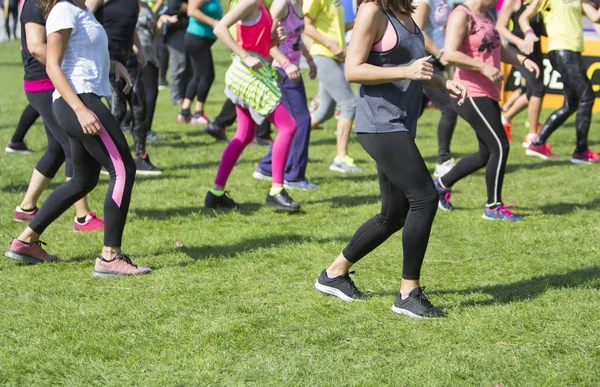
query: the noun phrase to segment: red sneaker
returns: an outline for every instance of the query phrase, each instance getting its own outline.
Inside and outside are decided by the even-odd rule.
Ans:
[[[84,223],[79,223],[76,216],[73,223],[73,231],[83,231],[90,232],[100,230],[104,230],[104,221],[96,216],[96,213],[90,212],[86,217]]]
[[[504,129],[506,133],[507,137],[509,141],[512,141],[512,123],[507,123],[503,124]]]
[[[584,152],[578,153],[573,153],[571,160],[572,163],[577,164],[589,164],[600,163],[600,155],[588,149]]]
[[[532,142],[524,153],[529,156],[543,158],[541,159],[555,158],[560,157],[556,154],[552,153],[551,148],[548,144],[535,145]]]
[[[101,257],[97,257],[95,263],[95,269],[93,273],[93,277],[110,278],[137,275],[148,274],[152,272],[152,269],[148,267],[139,267],[133,263],[127,256],[120,254],[112,260],[108,261]]]
[[[20,206],[17,206],[14,212],[14,220],[18,222],[31,221],[37,213],[40,210],[36,207],[32,210],[28,211],[24,211]]]
[[[5,257],[30,264],[41,264],[45,262],[50,262],[57,261],[58,257],[49,254],[41,247],[47,243],[39,241],[29,243],[23,242],[15,238],[11,242],[9,248],[4,255]]]

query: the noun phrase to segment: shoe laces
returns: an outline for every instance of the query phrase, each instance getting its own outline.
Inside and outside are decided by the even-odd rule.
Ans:
[[[289,204],[293,202],[293,200],[290,196],[285,189],[282,189],[279,193],[281,196],[283,200],[286,204]]]
[[[417,293],[415,297],[419,303],[429,309],[433,308],[433,304],[429,301],[428,297],[425,291],[425,286],[421,287],[421,292]]]
[[[116,259],[123,261],[129,265],[134,266],[132,267],[138,268],[138,266],[132,262],[130,258],[127,256],[122,254],[118,254],[115,258]]]
[[[361,294],[361,293],[355,285],[354,282],[350,276],[350,274],[356,274],[356,272],[354,271],[350,271],[343,276],[343,277],[347,282],[352,292],[352,294]]]
[[[512,209],[513,206],[511,205],[504,205],[502,204],[497,207],[491,210],[505,216],[509,218],[511,218],[515,215],[514,214],[511,209]]]

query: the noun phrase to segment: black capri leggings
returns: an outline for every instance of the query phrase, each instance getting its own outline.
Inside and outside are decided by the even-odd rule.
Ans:
[[[343,252],[345,258],[355,263],[381,244],[397,231],[404,227],[402,238],[403,262],[403,279],[416,280],[420,278],[420,272],[437,207],[438,196],[424,161],[411,135],[407,132],[395,132],[374,134],[358,133],[358,139],[362,146],[376,162],[382,202],[381,212],[360,226]]]
[[[211,51],[211,47],[216,40],[205,38],[188,33],[185,33],[185,45],[186,51],[190,57],[193,71],[193,77],[188,84],[185,93],[185,98],[192,100],[196,97],[198,102],[205,102],[211,86],[215,77],[214,65]]]
[[[122,235],[128,212],[135,176],[136,168],[127,143],[118,123],[98,96],[91,94],[78,95],[86,106],[94,113],[105,128],[101,135],[93,136],[84,134],[75,113],[61,97],[53,103],[53,110],[58,122],[68,135],[71,145],[74,170],[72,179],[60,186],[51,193],[29,225],[32,230],[40,234],[57,218],[76,202],[92,190],[97,184],[101,167],[102,166],[109,172],[110,180],[104,203],[105,226],[104,231],[104,245],[111,247],[121,247]]]
[[[40,92],[26,92],[26,96],[30,104],[42,117],[44,124],[47,137],[47,146],[45,152],[39,160],[35,168],[38,171],[44,176],[48,178],[54,178],[61,165],[65,162],[65,177],[72,177],[73,171],[71,156],[71,149],[68,138],[65,132],[56,121],[52,109],[52,90]]]
[[[527,57],[537,64],[541,72],[539,77],[536,77],[535,73],[528,70],[523,66],[517,65],[513,67],[517,70],[525,80],[526,84],[525,88],[528,101],[532,96],[542,98],[545,94],[545,87],[543,81],[543,72],[544,68],[543,63],[543,55],[540,42],[539,41],[534,44],[534,51]],[[518,48],[512,45],[510,46],[514,47],[518,52]]]
[[[486,166],[485,176],[487,191],[487,205],[491,206],[502,202],[502,188],[509,151],[509,142],[501,121],[501,110],[497,102],[487,97],[469,97],[462,106],[458,106],[456,98],[452,98],[452,102],[458,114],[470,124],[475,131],[479,145],[479,150],[463,158],[446,174],[440,180],[443,185],[449,188],[461,179]]]
[[[586,68],[582,60],[581,54],[576,52],[565,50],[555,50],[549,52],[550,61],[553,67],[560,73],[564,87],[563,89],[564,99],[563,106],[552,113],[542,127],[539,135],[534,142],[535,145],[540,145],[546,142],[553,132],[561,126],[572,114],[576,112],[576,119],[575,123],[576,131],[576,145],[575,152],[580,153],[585,152],[588,148],[588,139],[592,110],[595,99],[595,95],[592,88],[592,84],[586,74]]]
[[[40,115],[29,103],[24,109],[19,120],[16,128],[11,139],[11,142],[16,143],[24,142],[24,139],[28,131],[35,122]]]

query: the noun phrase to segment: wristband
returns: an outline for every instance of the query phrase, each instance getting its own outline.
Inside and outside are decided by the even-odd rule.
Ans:
[[[285,61],[280,62],[280,66],[284,69],[290,64],[290,61],[287,59],[283,60]]]
[[[435,59],[439,61],[442,56],[444,52],[444,48],[441,48],[439,51],[438,55],[434,57],[436,58]]]
[[[521,66],[525,67],[524,66],[525,61],[529,59],[528,57],[524,57],[524,58],[521,62]]]
[[[524,35],[528,35],[533,34],[535,35],[535,33],[533,29],[531,29],[527,30],[525,33],[524,31]]]

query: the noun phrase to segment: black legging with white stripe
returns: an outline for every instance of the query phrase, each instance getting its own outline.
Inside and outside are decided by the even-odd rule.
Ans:
[[[498,102],[486,97],[469,97],[462,106],[458,106],[457,101],[454,97],[452,103],[458,114],[472,126],[476,133],[479,145],[479,150],[463,158],[445,175],[441,179],[442,185],[449,188],[461,179],[486,166],[485,175],[488,199],[486,204],[490,206],[502,202],[502,188],[509,151],[509,142],[501,121],[501,112]]]

